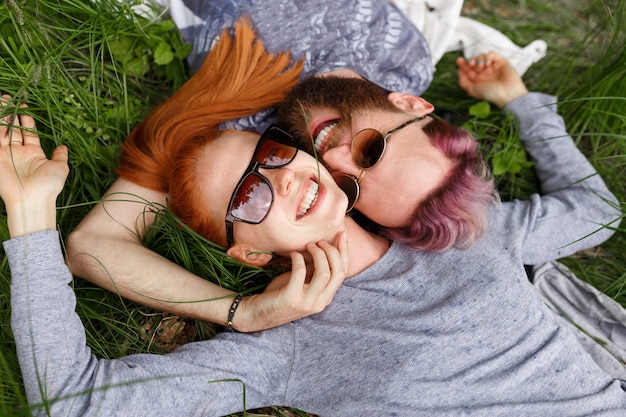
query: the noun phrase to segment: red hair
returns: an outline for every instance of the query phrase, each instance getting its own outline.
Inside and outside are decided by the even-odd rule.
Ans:
[[[269,54],[247,20],[235,22],[234,35],[224,30],[219,40],[207,56],[201,68],[170,98],[158,107],[140,124],[134,129],[123,144],[117,173],[122,177],[147,188],[166,193],[171,192],[170,178],[175,158],[189,142],[203,138],[207,143],[221,134],[218,128],[225,121],[254,114],[264,109],[277,105],[297,82],[303,66],[303,60],[291,66],[292,61],[289,53]]]
[[[236,22],[233,35],[224,29],[220,39],[205,59],[201,68],[169,99],[158,107],[132,132],[123,145],[117,172],[120,176],[144,187],[169,194],[168,203],[171,210],[188,226],[208,239],[219,244],[225,244],[223,219],[217,219],[204,202],[207,197],[198,189],[197,161],[208,145],[224,133],[218,127],[226,121],[250,115],[278,104],[289,90],[297,84],[303,65],[303,60],[294,65],[288,52],[275,55],[267,52],[262,41],[258,39],[248,20]]]
[[[409,225],[402,228],[384,228],[383,233],[393,240],[401,241],[419,250],[443,250],[453,247],[461,249],[469,247],[485,232],[488,222],[488,213],[491,203],[498,200],[489,168],[479,154],[478,143],[468,131],[439,119],[434,119],[423,128],[432,144],[439,149],[453,162],[453,166],[441,185],[423,200],[414,212]]]

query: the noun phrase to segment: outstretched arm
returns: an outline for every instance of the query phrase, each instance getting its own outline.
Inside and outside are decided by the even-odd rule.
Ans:
[[[245,382],[250,406],[266,404],[266,379],[287,380],[286,371],[276,366],[267,367],[273,373],[256,381],[257,373],[251,376],[246,359],[258,364],[259,356],[246,353],[253,349],[255,340],[242,337],[233,351],[232,342],[212,340],[166,355],[135,355],[112,360],[97,360],[86,345],[84,326],[75,311],[76,299],[70,284],[72,277],[64,261],[58,234],[55,230],[56,199],[64,184],[68,173],[68,152],[65,146],[59,146],[48,160],[34,131],[34,121],[29,115],[0,119],[0,196],[5,204],[12,239],[3,243],[11,271],[11,325],[30,411],[35,415],[91,416],[112,415],[165,415],[192,414],[199,409],[212,415],[224,415],[241,410],[241,383],[228,383],[237,379]],[[268,336],[288,352],[284,345],[289,342],[290,329],[278,329],[283,335]],[[269,348],[267,361],[276,360],[276,349]]]
[[[86,217],[70,235],[67,240],[68,262],[73,273],[126,298],[157,309],[192,318],[208,320],[221,324],[226,324],[227,312],[234,294],[195,275],[140,244],[147,228],[155,221],[156,211],[154,205],[165,205],[165,195],[145,188],[123,179],[118,179]]]
[[[541,184],[541,195],[534,195],[528,200],[503,203],[491,226],[509,230],[524,230],[523,261],[527,264],[537,264],[571,255],[575,252],[600,244],[614,234],[611,229],[604,227],[619,218],[621,214],[617,201],[595,169],[578,149],[566,130],[563,120],[556,112],[556,97],[538,93],[528,93],[522,80],[504,59],[490,52],[468,62],[461,58],[457,62],[459,69],[459,83],[471,96],[493,102],[516,116],[519,122],[521,138],[524,146],[534,163],[534,167]]]
[[[227,325],[228,311],[236,294],[195,275],[140,244],[145,231],[155,219],[153,203],[165,205],[165,195],[137,185],[124,179],[118,179],[99,203],[69,236],[67,244],[68,258],[73,273],[99,285],[126,298],[150,307],[182,316],[209,321],[223,325]],[[237,311],[232,326],[239,331],[256,331],[278,326],[293,320],[320,312],[331,302],[345,276],[335,270],[330,274],[317,274],[309,281],[304,279],[304,272],[287,273],[290,278],[285,286],[270,288],[263,293],[244,298]]]
[[[227,325],[228,311],[236,294],[195,275],[143,246],[141,242],[145,231],[155,219],[153,204],[165,205],[165,195],[137,185],[124,179],[118,179],[99,203],[69,236],[67,245],[69,262],[73,273],[124,297],[150,307],[182,316],[214,322],[223,325]],[[240,331],[256,331],[278,326],[290,321],[322,311],[331,301],[343,280],[342,273],[335,271],[331,274],[317,274],[309,281],[305,281],[303,270],[293,274],[288,273],[289,279],[286,286],[270,288],[263,293],[244,298],[237,311],[233,321],[234,328]]]

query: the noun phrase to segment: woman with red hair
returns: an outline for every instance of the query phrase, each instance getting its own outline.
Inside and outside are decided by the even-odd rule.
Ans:
[[[268,54],[248,22],[242,20],[234,27],[234,36],[225,31],[199,71],[165,103],[153,111],[131,134],[123,144],[118,172],[120,176],[101,201],[68,237],[68,255],[73,273],[134,301],[162,310],[187,317],[207,320],[243,331],[259,330],[278,325],[320,311],[328,305],[342,280],[340,275],[316,276],[310,281],[294,279],[285,287],[249,297],[239,306],[236,321],[228,320],[228,313],[235,294],[193,274],[144,247],[140,240],[158,217],[158,209],[179,200],[171,198],[172,193],[180,192],[184,177],[172,174],[178,155],[188,155],[195,144],[214,139],[223,133],[218,129],[223,122],[257,112],[277,104],[288,90],[297,84],[303,62],[293,63],[288,53]],[[177,212],[206,237],[211,235],[193,221],[203,217],[196,214],[203,209],[197,195],[190,195],[186,200],[189,204],[176,204]],[[215,243],[226,244],[222,239],[215,239]]]

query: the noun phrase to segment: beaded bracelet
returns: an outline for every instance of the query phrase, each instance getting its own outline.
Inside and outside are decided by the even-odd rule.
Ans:
[[[227,325],[225,329],[227,331],[234,331],[233,326],[233,319],[236,311],[241,301],[244,297],[244,295],[242,294],[238,294],[234,299],[229,310],[227,320]]]

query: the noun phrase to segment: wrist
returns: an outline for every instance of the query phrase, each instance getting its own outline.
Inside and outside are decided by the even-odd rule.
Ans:
[[[238,294],[233,298],[228,310],[225,330],[230,331],[245,332],[250,331],[249,320],[249,312],[247,308],[250,297],[242,294]]]
[[[511,102],[516,99],[527,94],[529,92],[525,85],[521,85],[507,90],[507,95],[497,102],[493,102],[501,109],[502,109]]]
[[[238,332],[242,332],[243,333],[264,330],[265,328],[254,324],[258,323],[259,319],[255,313],[253,305],[255,300],[258,298],[259,294],[255,294],[243,297],[239,303],[238,307],[232,321],[232,328]],[[230,307],[228,312],[230,312]]]
[[[48,230],[54,230],[56,227],[56,200],[52,201],[48,201],[44,200],[26,200],[6,205],[7,220],[10,236],[14,238],[41,231]]]

